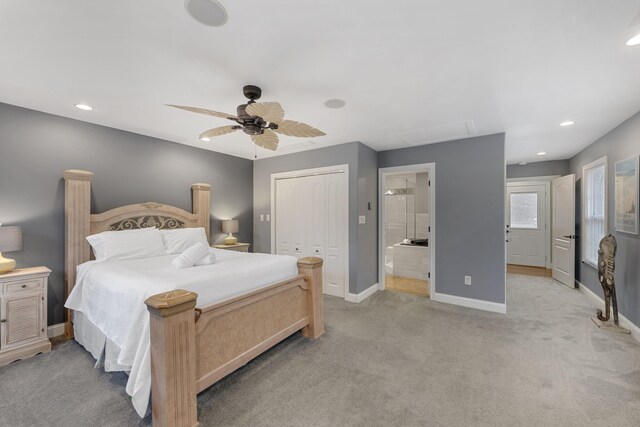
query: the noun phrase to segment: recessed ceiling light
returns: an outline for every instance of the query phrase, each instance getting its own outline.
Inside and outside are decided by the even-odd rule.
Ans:
[[[633,46],[640,45],[640,34],[637,34],[637,35],[633,37],[629,40],[626,43],[627,46]]]
[[[185,8],[191,17],[202,24],[214,27],[219,27],[223,25],[227,22],[228,16],[224,7],[216,0],[185,0]]]
[[[326,101],[325,101],[324,105],[328,108],[336,109],[344,107],[347,103],[343,100],[339,99],[330,99]]]
[[[542,151],[541,151],[536,154],[539,156],[543,156],[547,154],[546,152]]]
[[[199,139],[202,141],[207,142],[211,141],[210,140],[210,138],[203,137]]]
[[[572,121],[567,121],[560,123],[561,124],[559,125],[564,127],[573,125],[575,123]]]
[[[82,110],[87,111],[91,111],[94,109],[90,106],[85,104],[76,104],[75,107]]]
[[[518,165],[523,166],[523,165],[527,165],[527,162],[519,162]]]

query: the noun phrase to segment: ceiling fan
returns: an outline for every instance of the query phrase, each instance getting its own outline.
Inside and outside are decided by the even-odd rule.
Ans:
[[[212,137],[224,135],[240,130],[249,135],[255,144],[266,149],[276,151],[279,141],[278,134],[296,137],[314,137],[326,135],[325,133],[311,126],[301,122],[284,119],[284,111],[278,102],[265,102],[259,103],[255,101],[261,97],[261,89],[253,85],[248,85],[243,87],[243,93],[249,100],[246,104],[242,104],[237,107],[237,115],[230,114],[201,108],[166,104],[168,106],[188,111],[226,119],[236,122],[237,124],[224,126],[211,129],[200,134],[199,138],[206,140]]]

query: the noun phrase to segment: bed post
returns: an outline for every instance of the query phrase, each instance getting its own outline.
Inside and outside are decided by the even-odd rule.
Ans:
[[[65,286],[65,301],[75,284],[76,276],[76,267],[81,264],[90,260],[90,247],[85,238],[90,234],[90,202],[91,180],[94,174],[90,172],[81,170],[66,170],[63,174],[65,182],[65,272],[64,278]],[[73,337],[72,315],[70,310],[65,310],[65,335],[69,338]]]
[[[205,229],[206,236],[209,242],[211,242],[210,229],[210,201],[211,185],[204,183],[197,183],[192,185],[192,213],[198,215],[199,222]]]
[[[309,324],[302,329],[302,334],[307,337],[313,339],[319,338],[324,332],[323,309],[323,288],[322,271],[323,259],[315,257],[307,257],[299,260],[298,263],[299,274],[303,275],[308,284],[308,302]]]
[[[151,377],[152,422],[154,427],[197,427],[196,384],[195,310],[197,294],[183,290],[175,290],[150,297],[145,302],[150,313]]]

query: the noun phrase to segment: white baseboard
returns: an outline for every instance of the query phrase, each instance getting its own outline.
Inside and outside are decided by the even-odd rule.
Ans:
[[[462,297],[439,293],[435,292],[431,297],[432,302],[433,301],[455,305],[471,308],[497,313],[506,314],[506,303],[498,303]]]
[[[365,290],[357,294],[348,293],[344,300],[355,303],[360,303],[373,294],[378,291],[379,285],[380,284],[376,283],[371,286]]]
[[[594,304],[595,308],[601,308],[604,312],[604,302],[603,298],[596,294],[592,291],[586,286],[580,282],[576,280],[576,283],[579,290],[588,297],[590,301]],[[631,331],[632,336],[637,340],[640,341],[640,328],[629,320],[623,315],[619,313],[619,322],[621,326]]]
[[[47,330],[47,334],[48,338],[51,338],[59,336],[64,334],[64,323],[59,323],[61,324],[57,324],[49,326],[48,326]]]

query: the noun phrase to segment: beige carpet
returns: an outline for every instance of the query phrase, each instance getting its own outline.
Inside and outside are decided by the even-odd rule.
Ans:
[[[335,298],[325,298],[327,333],[316,343],[295,335],[198,397],[200,426],[582,426],[589,425],[640,426],[640,346],[632,337],[598,330],[590,319],[594,312],[583,295],[545,278],[509,275],[507,316],[431,302],[423,297],[391,292],[377,293],[358,306]],[[93,359],[74,342],[63,343],[51,353],[0,368],[0,426],[111,426],[148,425],[150,419],[138,420],[124,392],[125,376],[93,369]]]

